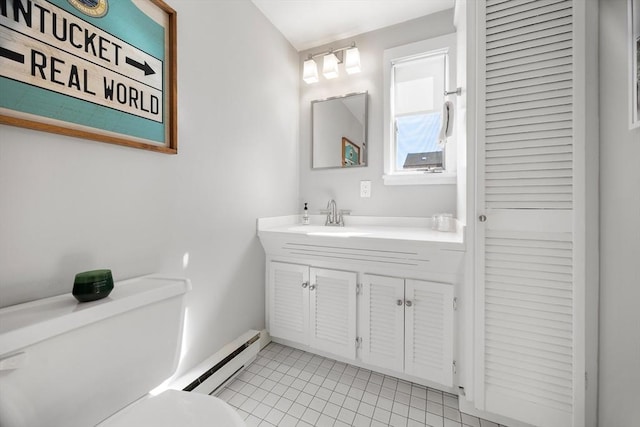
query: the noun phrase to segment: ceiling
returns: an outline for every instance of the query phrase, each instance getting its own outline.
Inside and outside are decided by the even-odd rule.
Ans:
[[[272,23],[289,41],[298,51],[302,51],[338,40],[347,38],[370,31],[396,24],[454,7],[454,0],[251,0]]]

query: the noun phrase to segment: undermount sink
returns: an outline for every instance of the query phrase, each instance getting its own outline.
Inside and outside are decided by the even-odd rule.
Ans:
[[[297,226],[293,226],[289,228],[290,232],[305,234],[309,236],[350,237],[371,235],[373,231],[362,227],[350,227],[346,226],[342,227],[336,226],[306,225],[299,225]]]

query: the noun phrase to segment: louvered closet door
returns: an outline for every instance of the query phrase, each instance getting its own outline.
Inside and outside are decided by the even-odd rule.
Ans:
[[[360,320],[362,340],[362,358],[365,363],[390,369],[400,372],[404,371],[404,279],[372,275],[363,275],[363,288],[361,298],[361,315]]]
[[[356,273],[325,269],[310,268],[310,344],[313,348],[352,359],[356,357]]]
[[[576,343],[573,222],[574,214],[575,145],[582,142],[574,140],[573,5],[571,0],[488,0],[479,7],[480,40],[485,36],[486,48],[479,47],[479,125],[477,177],[477,208],[478,216],[476,256],[477,271],[476,332],[476,404],[478,408],[538,426],[577,427],[582,423],[574,417],[575,403],[582,398],[576,379],[584,369],[575,365],[580,358]]]
[[[291,340],[304,344],[309,344],[309,267],[301,265],[271,262],[269,287],[270,293],[269,316],[269,333],[274,337]]]
[[[448,387],[453,386],[453,285],[415,280],[405,279],[405,373],[436,382]]]

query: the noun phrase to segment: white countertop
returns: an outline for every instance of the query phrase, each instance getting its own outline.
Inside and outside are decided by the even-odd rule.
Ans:
[[[257,222],[257,230],[259,236],[265,233],[280,233],[284,235],[332,238],[341,239],[370,239],[417,242],[426,242],[450,244],[464,246],[464,226],[454,219],[451,231],[439,231],[432,229],[432,218],[398,217],[345,216],[345,227],[324,225],[325,215],[310,215],[310,225],[302,225],[302,215],[285,216],[266,218],[260,218]]]

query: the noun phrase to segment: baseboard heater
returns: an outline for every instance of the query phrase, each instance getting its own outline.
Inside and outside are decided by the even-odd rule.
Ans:
[[[250,330],[206,360],[184,377],[194,379],[182,390],[187,391],[208,394],[214,394],[237,375],[244,368],[255,359],[260,349],[260,332],[252,330]]]

